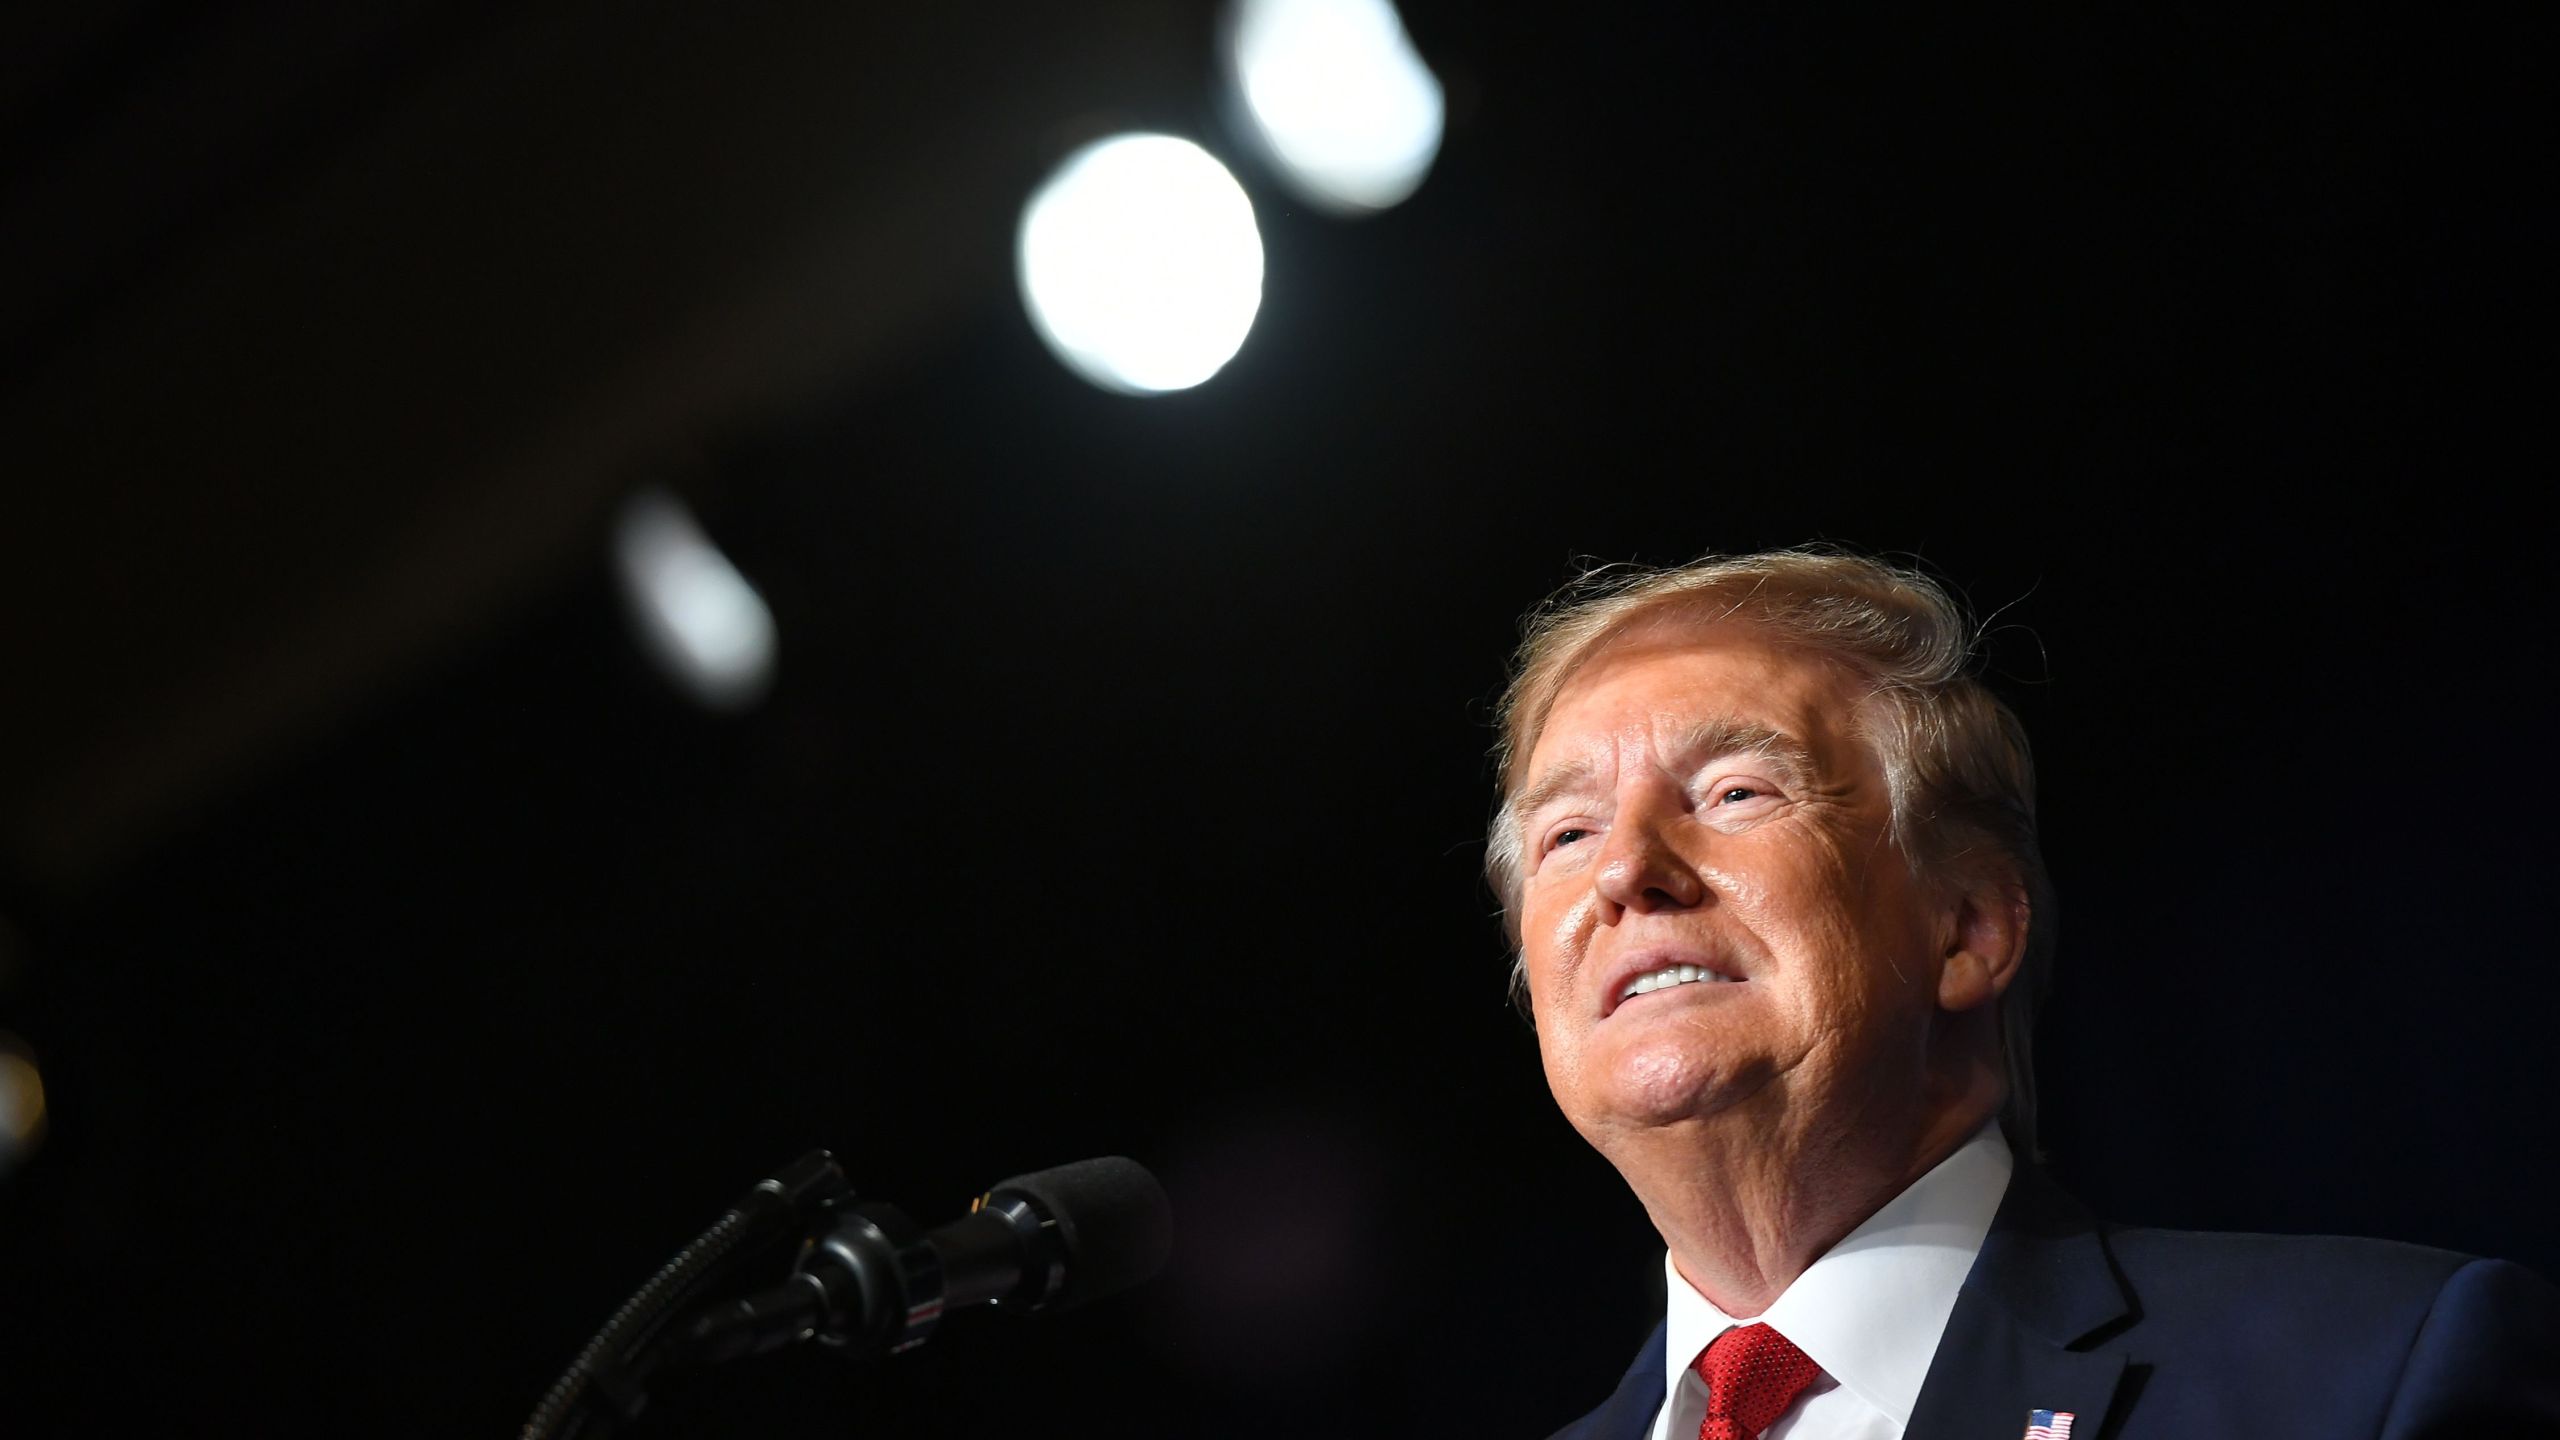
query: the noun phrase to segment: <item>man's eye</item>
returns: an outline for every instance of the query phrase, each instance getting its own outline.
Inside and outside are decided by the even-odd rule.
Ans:
[[[1745,803],[1756,798],[1761,798],[1769,793],[1755,786],[1745,785],[1729,785],[1718,791],[1716,797],[1718,803],[1730,805]]]
[[[1587,838],[1592,832],[1583,828],[1568,827],[1555,832],[1550,838],[1548,848],[1555,849],[1574,843],[1583,838]]]

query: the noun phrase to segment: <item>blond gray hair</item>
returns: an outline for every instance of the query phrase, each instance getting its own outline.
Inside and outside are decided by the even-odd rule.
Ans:
[[[1832,548],[1804,548],[1731,556],[1708,556],[1677,568],[1606,566],[1589,571],[1531,612],[1496,717],[1501,800],[1488,831],[1486,870],[1514,949],[1512,999],[1528,1014],[1524,956],[1519,949],[1524,836],[1514,808],[1531,754],[1561,691],[1583,665],[1638,629],[1736,622],[1843,664],[1869,684],[1852,721],[1879,755],[1887,779],[1892,839],[1919,880],[1951,891],[1990,879],[2012,879],[2026,895],[2030,913],[2024,963],[2000,1002],[1999,1031],[2008,1091],[2000,1121],[2013,1147],[2027,1157],[2036,1154],[2031,1038],[2035,1012],[2049,983],[2055,934],[2054,905],[2037,841],[2034,769],[2026,735],[2015,715],[1976,677],[1979,631],[1944,585],[1913,569]]]

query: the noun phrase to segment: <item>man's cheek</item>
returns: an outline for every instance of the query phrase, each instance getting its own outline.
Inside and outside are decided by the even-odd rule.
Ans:
[[[1714,896],[1745,918],[1755,918],[1765,910],[1768,891],[1763,872],[1755,867],[1733,867],[1707,866],[1700,869],[1700,876]]]
[[[1579,970],[1582,952],[1592,928],[1590,921],[1597,898],[1596,893],[1586,888],[1569,903],[1557,907],[1538,932],[1543,936],[1548,954],[1565,963],[1561,966],[1550,963],[1550,971],[1560,969]]]

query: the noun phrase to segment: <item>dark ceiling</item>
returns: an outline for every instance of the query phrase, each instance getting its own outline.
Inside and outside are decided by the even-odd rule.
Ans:
[[[443,1435],[511,1427],[615,1302],[755,1178],[811,1145],[834,1147],[864,1189],[940,1215],[995,1176],[1118,1150],[1166,1174],[1183,1224],[1175,1272],[1140,1296],[1055,1322],[970,1315],[893,1368],[796,1355],[671,1391],[638,1433],[1542,1433],[1602,1395],[1651,1319],[1659,1241],[1547,1100],[1477,873],[1488,709],[1519,614],[1576,566],[1825,539],[1917,557],[1994,613],[1987,667],[2036,735],[2066,939],[2042,1047],[2054,1168],[2102,1210],[2142,1222],[2384,1234],[2560,1267],[2550,1215],[2551,777],[2550,395],[2549,17],[2276,18],[2202,7],[2125,19],[1757,16],[1686,7],[1406,7],[1453,106],[1441,162],[1407,206],[1352,224],[1292,204],[1219,121],[1211,11],[1182,5],[614,7],[136,5],[5,21],[0,84],[0,599],[0,1021],[45,1063],[51,1133],[0,1191],[0,1428],[13,1435],[202,1427]],[[1198,391],[1135,401],[1075,381],[1038,344],[1011,289],[1019,201],[1076,142],[1125,126],[1193,133],[1236,163],[1269,247],[1264,312],[1235,363]],[[633,648],[605,555],[612,505],[644,483],[680,492],[773,607],[781,642],[773,693],[740,717],[692,709]]]

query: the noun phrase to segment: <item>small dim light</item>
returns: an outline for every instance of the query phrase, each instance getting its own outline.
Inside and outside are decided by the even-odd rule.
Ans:
[[[771,683],[776,645],[774,618],[763,599],[704,533],[689,510],[671,494],[653,489],[637,493],[625,503],[616,526],[614,549],[625,595],[645,650],[666,676],[707,708],[729,711],[754,705]]]
[[[8,1171],[36,1148],[44,1133],[46,1104],[42,1077],[33,1061],[13,1048],[0,1047],[0,1175]]]

